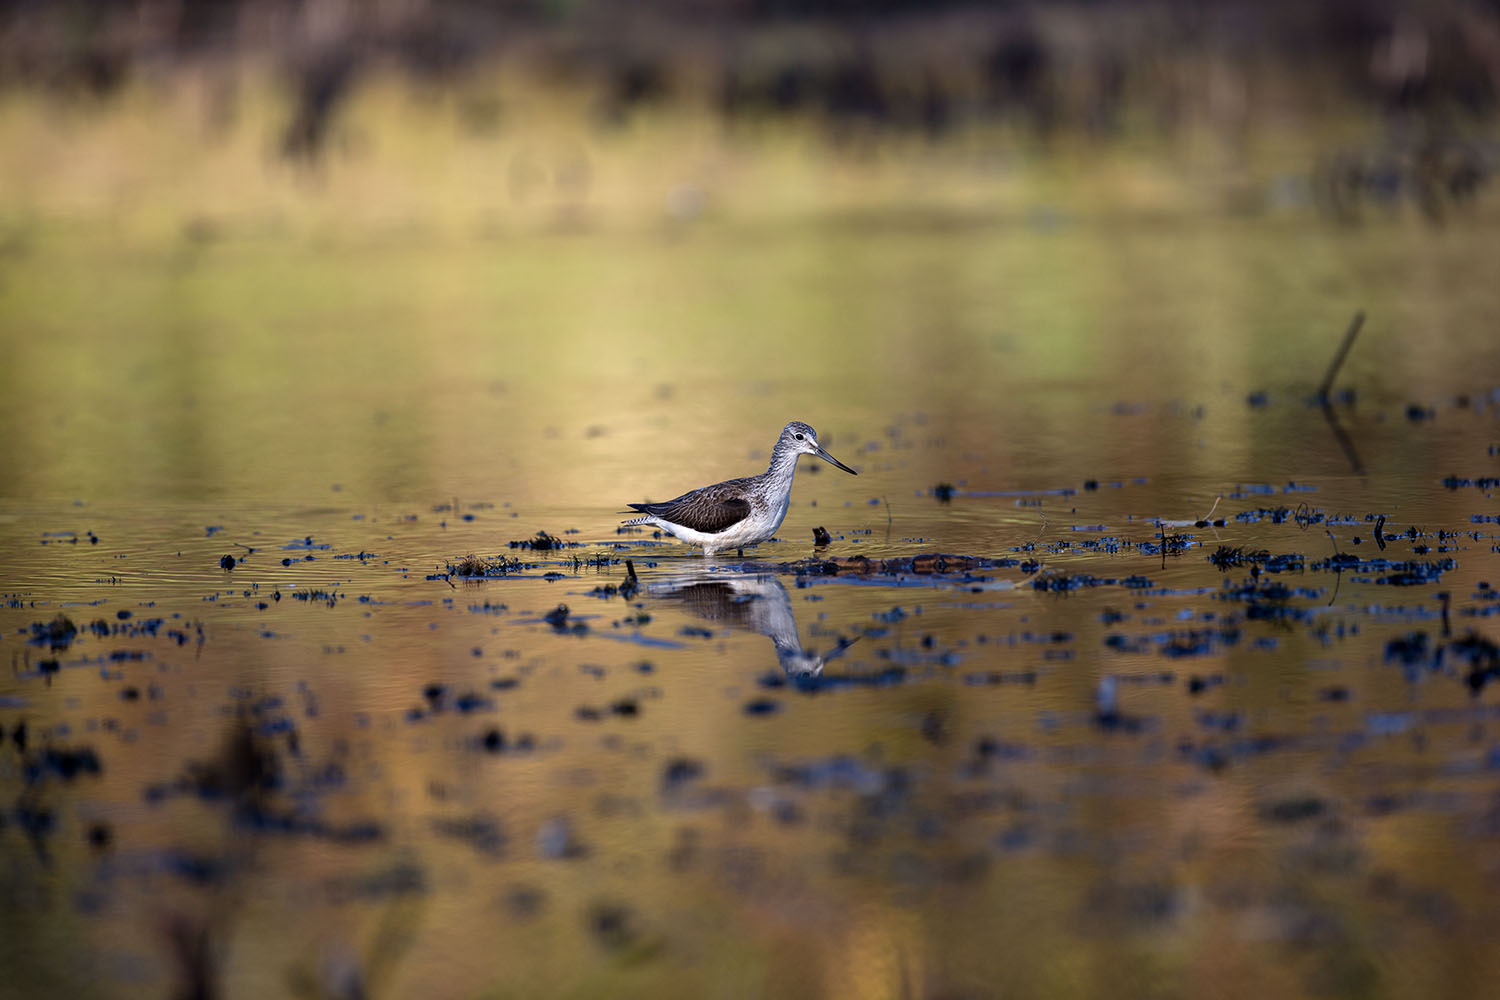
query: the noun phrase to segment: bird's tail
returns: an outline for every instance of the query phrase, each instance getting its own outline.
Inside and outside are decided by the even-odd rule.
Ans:
[[[647,504],[627,503],[626,506],[639,513],[639,516],[635,516],[622,522],[622,526],[631,526],[649,523],[652,521],[653,515]]]

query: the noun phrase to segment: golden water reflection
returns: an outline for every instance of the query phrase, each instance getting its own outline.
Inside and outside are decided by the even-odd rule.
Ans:
[[[1475,996],[1500,980],[1489,939],[1497,909],[1493,690],[1471,694],[1454,640],[1495,636],[1496,612],[1492,489],[1441,486],[1444,476],[1494,476],[1498,305],[1483,223],[1434,231],[1387,219],[1350,231],[1303,219],[1076,217],[1037,227],[1025,215],[854,211],[662,233],[649,227],[482,237],[439,230],[391,240],[236,232],[193,248],[58,226],[3,263],[0,388],[0,635],[13,669],[0,683],[5,858],[3,965],[29,995],[180,995],[207,981],[229,995],[368,996]],[[758,470],[780,425],[807,419],[860,479],[802,468],[781,537],[740,559],[710,561],[648,533],[616,533],[624,503]],[[969,573],[799,574],[780,565],[833,558],[907,559],[928,551],[1006,560]],[[1337,381],[1336,418],[1363,458],[1361,473],[1309,398],[1355,308],[1370,318]],[[1386,569],[1314,569],[1333,553],[1455,566],[1412,587],[1377,582]],[[453,578],[449,565],[470,552],[532,563],[481,583]],[[1207,561],[1219,547],[1306,557],[1285,573]],[[1448,658],[1406,670],[1389,648],[1418,630]],[[60,612],[83,630],[65,649],[28,641]],[[576,547],[541,553],[510,547],[542,529]],[[628,557],[643,586],[629,601],[617,592]],[[1117,713],[1097,710],[1102,680],[1115,683]],[[1150,548],[1168,531],[1188,536],[1181,552]],[[1389,549],[1376,549],[1374,513],[1389,517]],[[1089,575],[1108,585],[1038,590]]]

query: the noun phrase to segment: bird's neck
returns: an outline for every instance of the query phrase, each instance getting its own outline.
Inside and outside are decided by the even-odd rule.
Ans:
[[[778,481],[784,480],[789,484],[794,476],[797,463],[800,453],[784,442],[778,441],[772,453],[767,475]]]

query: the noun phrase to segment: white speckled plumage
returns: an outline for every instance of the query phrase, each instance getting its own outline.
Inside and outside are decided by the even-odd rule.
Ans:
[[[725,481],[688,492],[672,500],[656,503],[627,504],[644,515],[624,521],[624,525],[652,525],[685,542],[703,547],[705,557],[727,549],[738,549],[771,539],[786,515],[798,457],[802,454],[813,454],[852,474],[858,474],[821,448],[813,427],[795,420],[785,426],[772,452],[769,468],[759,475]]]

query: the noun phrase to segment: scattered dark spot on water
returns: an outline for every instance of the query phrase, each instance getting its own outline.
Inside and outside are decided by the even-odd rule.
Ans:
[[[1500,489],[1500,477],[1483,476],[1475,478],[1459,477],[1455,475],[1451,475],[1442,480],[1442,484],[1445,488],[1455,491],[1465,487],[1471,487],[1486,490]]]
[[[817,558],[797,562],[776,564],[765,568],[778,572],[794,574],[799,577],[851,575],[865,577],[898,577],[908,575],[928,576],[964,573],[980,569],[1018,566],[1018,561],[1014,560],[934,553],[927,553],[914,556],[873,560],[865,556]]]
[[[548,551],[562,548],[567,544],[557,537],[545,531],[539,531],[533,538],[521,540],[513,540],[509,542],[509,547],[513,549],[527,549],[539,551]]]
[[[32,644],[49,646],[54,651],[66,650],[77,635],[78,629],[66,615],[60,613],[49,621],[33,623],[30,627]]]
[[[929,711],[923,718],[919,728],[922,737],[926,742],[936,745],[941,745],[947,742],[949,735],[943,716],[935,711]]]
[[[86,833],[86,838],[89,845],[97,851],[107,850],[113,844],[113,831],[107,822],[97,821],[89,824]]]
[[[1495,642],[1472,631],[1462,638],[1451,642],[1448,647],[1457,657],[1467,662],[1470,669],[1465,682],[1476,695],[1492,680],[1500,678],[1500,649]]]
[[[528,885],[515,885],[505,894],[505,905],[510,914],[515,918],[523,921],[532,919],[540,914],[545,904],[546,896],[542,890]]]
[[[220,559],[219,564],[225,571],[231,571],[235,568],[236,562],[234,556],[226,554]]]
[[[1198,695],[1208,690],[1212,687],[1222,684],[1223,680],[1222,676],[1214,675],[1207,677],[1193,675],[1188,678],[1187,685],[1187,690],[1190,695]]]
[[[701,761],[683,757],[672,760],[664,767],[661,782],[663,794],[670,794],[701,778],[705,772],[705,768]]]
[[[630,909],[622,905],[609,903],[599,903],[590,908],[586,918],[586,925],[598,943],[608,949],[617,951],[633,946],[638,940],[639,932],[636,926],[637,921]]]
[[[588,849],[578,838],[570,818],[565,815],[558,815],[543,822],[537,834],[537,848],[542,857],[553,860],[582,858],[588,854]]]
[[[1260,815],[1268,821],[1278,823],[1294,823],[1322,816],[1328,807],[1324,800],[1313,797],[1297,797],[1277,801],[1261,806]]]
[[[269,740],[242,717],[236,720],[225,737],[218,754],[209,760],[188,764],[184,775],[170,786],[148,789],[148,799],[158,799],[174,793],[190,793],[209,800],[226,800],[239,803],[249,803],[278,787],[281,779],[280,761]]]
[[[974,672],[965,674],[963,680],[966,685],[1035,684],[1038,678],[1037,672],[1033,670],[1023,670],[1025,671],[1007,672],[996,671]]]
[[[1124,713],[1113,707],[1098,710],[1095,714],[1095,721],[1099,728],[1108,731],[1116,731],[1131,734],[1140,733],[1146,726],[1146,721],[1140,717]]]
[[[780,703],[774,699],[760,698],[746,702],[743,708],[744,712],[749,715],[769,715],[778,712],[781,707]]]
[[[204,887],[213,886],[223,883],[234,869],[232,863],[225,858],[174,850],[166,852],[162,859],[163,868],[169,873],[197,886]]]
[[[509,840],[499,820],[489,813],[477,813],[471,816],[452,818],[435,818],[431,820],[432,829],[440,836],[466,843],[482,854],[494,857],[501,856]]]
[[[833,539],[825,527],[818,526],[813,529],[814,545],[820,547],[829,545]]]
[[[454,708],[461,714],[467,714],[480,711],[489,711],[495,709],[495,704],[492,700],[477,693],[471,691],[461,694],[454,702]]]
[[[44,746],[23,761],[23,773],[28,784],[34,784],[49,777],[55,777],[69,783],[80,776],[99,776],[102,772],[102,767],[95,751],[90,747],[67,748],[58,746]]]
[[[862,673],[830,674],[826,672],[818,674],[798,674],[787,678],[793,688],[807,694],[857,687],[881,687],[899,685],[909,677],[905,666],[892,666],[876,672]]]
[[[1128,926],[1169,920],[1178,914],[1182,903],[1181,894],[1175,885],[1167,882],[1148,881],[1122,884],[1108,883],[1096,886],[1088,893],[1083,912],[1086,922],[1105,920],[1104,926],[1113,928],[1122,922]]]
[[[388,868],[366,875],[330,879],[324,884],[331,901],[337,904],[358,901],[372,902],[397,897],[426,894],[428,888],[425,871],[417,865],[409,862],[397,862]]]

